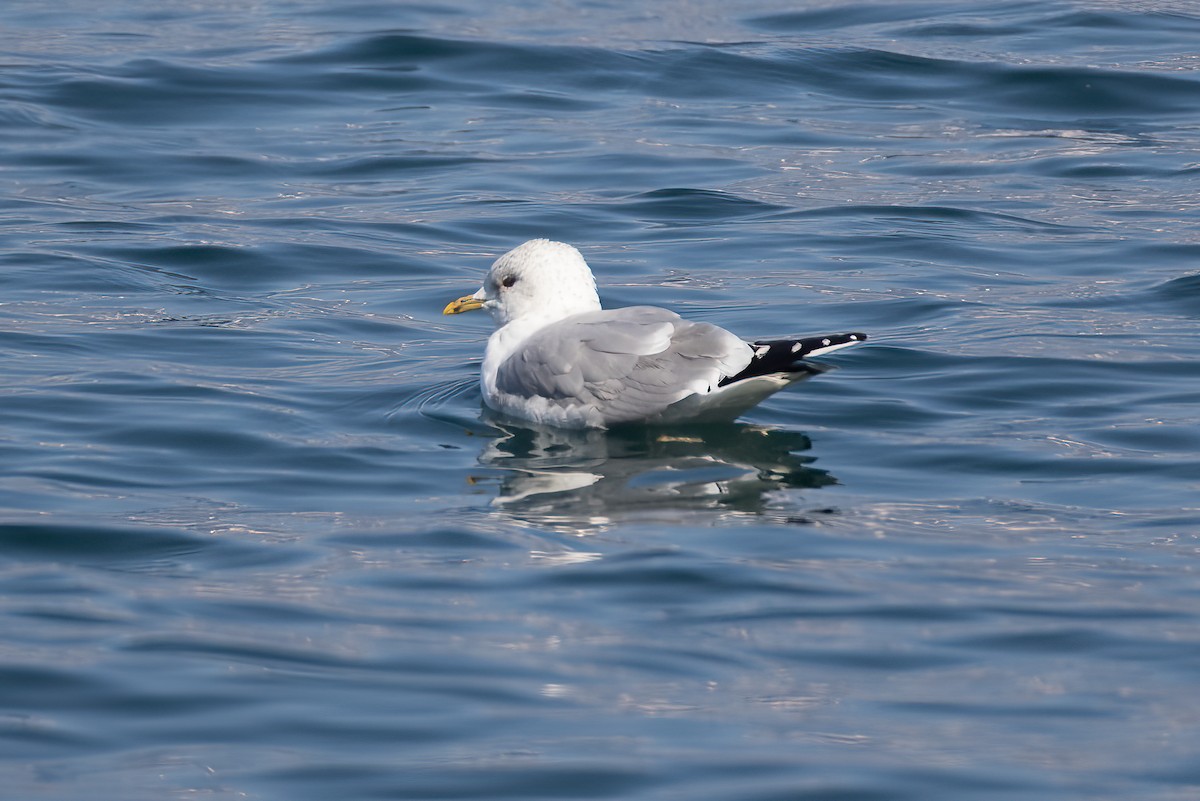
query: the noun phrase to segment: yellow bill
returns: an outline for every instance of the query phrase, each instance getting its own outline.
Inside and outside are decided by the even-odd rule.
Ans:
[[[483,307],[483,301],[472,295],[459,298],[451,302],[444,308],[443,313],[445,315],[461,313],[478,309]]]

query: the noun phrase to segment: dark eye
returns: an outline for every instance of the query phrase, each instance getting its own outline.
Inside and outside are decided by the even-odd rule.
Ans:
[[[508,275],[503,279],[502,284],[504,288],[510,288],[516,283],[517,279],[515,275]]]

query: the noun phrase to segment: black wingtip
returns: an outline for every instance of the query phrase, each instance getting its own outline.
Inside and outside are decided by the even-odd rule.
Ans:
[[[755,352],[751,362],[742,372],[718,382],[722,386],[745,379],[764,375],[798,373],[815,374],[829,369],[819,364],[803,361],[807,358],[831,352],[865,342],[869,336],[860,332],[851,332],[804,338],[753,342],[751,346]]]

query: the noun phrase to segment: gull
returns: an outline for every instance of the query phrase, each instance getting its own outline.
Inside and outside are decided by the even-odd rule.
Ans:
[[[482,308],[490,313],[497,327],[488,340],[479,380],[485,405],[504,415],[549,426],[569,429],[604,428],[629,424],[709,423],[731,421],[780,389],[829,369],[807,359],[866,341],[863,333],[845,333],[795,339],[748,342],[714,324],[686,320],[670,310],[645,305],[602,310],[592,271],[577,248],[564,243],[534,238],[495,260],[478,291],[448,303],[443,314],[457,314]]]

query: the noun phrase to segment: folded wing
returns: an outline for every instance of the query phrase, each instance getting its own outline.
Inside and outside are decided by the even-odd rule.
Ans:
[[[728,331],[707,323],[686,321],[666,309],[641,306],[583,313],[547,326],[530,337],[498,368],[496,390],[520,398],[539,397],[554,405],[594,410],[606,425],[654,418],[682,399],[713,392],[722,380],[741,373],[751,362],[754,353],[750,346]]]

